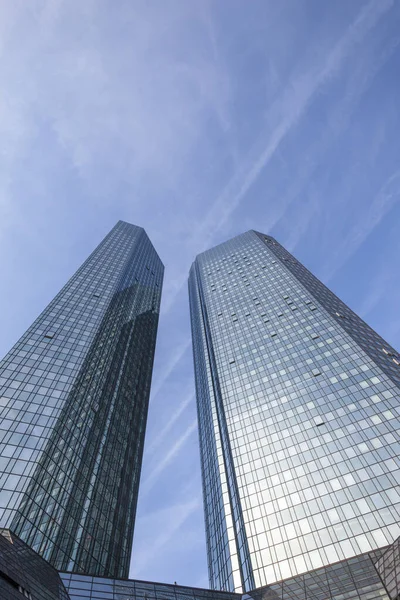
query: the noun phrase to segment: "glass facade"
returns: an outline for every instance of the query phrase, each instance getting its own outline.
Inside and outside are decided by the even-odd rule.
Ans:
[[[376,568],[389,593],[390,597],[394,600],[400,599],[400,536],[382,555],[375,563]]]
[[[25,598],[29,600],[69,600],[69,596],[57,571],[17,537],[8,530],[0,530],[0,600],[21,600]]]
[[[246,591],[293,578],[304,587],[305,573],[345,561],[358,569],[355,557],[379,550],[394,542],[400,533],[400,405],[399,401],[400,361],[398,353],[370,328],[275,240],[258,232],[250,231],[199,255],[192,266],[189,279],[189,289],[210,583],[213,589]]]
[[[143,228],[120,221],[116,225],[0,363],[0,526],[10,529],[32,548],[58,569],[119,577],[128,575],[149,396],[163,276],[163,266]]]
[[[195,588],[184,586],[125,579],[115,579],[95,577],[90,577],[76,574],[62,573],[60,575],[69,594],[70,600],[241,600],[240,596],[234,593],[220,592],[205,589]]]
[[[395,596],[390,596],[373,563],[380,554],[380,551],[368,553],[300,575],[256,590],[243,597],[253,600],[371,600],[395,600]]]

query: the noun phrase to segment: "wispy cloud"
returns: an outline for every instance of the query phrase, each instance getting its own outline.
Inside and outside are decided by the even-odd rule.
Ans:
[[[323,279],[328,282],[343,265],[359,248],[367,238],[381,222],[394,206],[400,202],[400,171],[396,171],[387,180],[383,185],[368,207],[361,212],[355,225],[349,231],[345,238],[340,241],[332,250],[332,258],[327,264],[323,272]]]
[[[378,75],[400,45],[400,35],[383,39],[383,47],[379,47],[380,37],[371,44],[362,65],[356,60],[348,61],[347,69],[348,73],[343,90],[329,112],[329,130],[308,139],[306,152],[299,154],[295,170],[286,165],[286,173],[290,173],[290,182],[284,194],[279,196],[279,203],[274,204],[263,224],[263,231],[267,231],[281,223],[283,228],[287,228],[287,235],[281,240],[292,252],[299,242],[305,239],[306,232],[311,224],[316,229],[326,220],[326,194],[318,183],[318,171],[322,168],[328,177],[329,171],[323,166],[330,162],[330,153],[336,144],[344,143],[352,120],[359,109],[360,103]],[[358,179],[351,163],[347,171],[342,173],[342,183],[340,192],[336,194],[334,211],[342,213],[341,207],[351,206],[353,190],[352,183]],[[381,130],[375,142],[369,146],[367,157],[373,152],[376,157],[381,151],[385,136]],[[288,209],[293,206],[295,200],[299,201],[291,212],[291,219],[285,219]],[[330,220],[330,229],[336,224],[333,216]],[[353,165],[357,168],[358,164]]]
[[[391,266],[381,265],[379,270],[375,271],[371,279],[371,286],[369,291],[364,298],[358,310],[358,314],[365,319],[378,305],[389,291],[394,278],[394,274]]]
[[[164,361],[165,366],[160,374],[157,379],[152,389],[152,395],[154,399],[162,388],[165,382],[177,366],[181,360],[183,356],[187,354],[190,348],[192,338],[188,337],[176,348],[171,357],[170,357]]]
[[[161,430],[157,432],[157,437],[154,438],[146,448],[146,452],[150,455],[155,451],[164,440],[165,436],[170,432],[172,428],[180,418],[186,409],[190,404],[194,403],[194,391],[180,403],[169,419]]]
[[[151,471],[141,486],[142,494],[148,493],[153,485],[154,485],[157,479],[168,466],[179,452],[190,437],[193,432],[197,430],[197,419],[194,419],[186,429],[170,448],[165,455],[163,459],[159,461],[155,467]]]
[[[263,131],[261,137],[240,170],[227,185],[215,202],[204,220],[196,230],[194,236],[198,238],[197,247],[208,247],[215,234],[230,217],[273,156],[286,136],[297,123],[309,106],[313,98],[328,81],[337,76],[348,55],[353,49],[376,24],[379,20],[393,5],[393,0],[372,0],[365,6],[346,32],[319,66],[299,75],[297,79],[290,82],[283,94],[269,110],[271,115],[282,115],[277,119],[273,118],[273,127],[268,131]]]
[[[199,509],[200,500],[196,498],[150,513],[137,525],[147,532],[145,543],[140,546],[140,551],[135,547],[132,559],[132,567],[135,578],[140,578],[141,575],[150,564],[159,559],[159,555],[168,543],[179,531],[190,516]],[[188,541],[181,538],[179,543],[184,545]],[[170,577],[174,577],[173,572]]]

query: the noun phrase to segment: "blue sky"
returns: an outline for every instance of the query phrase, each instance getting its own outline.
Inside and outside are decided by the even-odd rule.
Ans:
[[[251,227],[275,236],[395,347],[400,348],[399,279],[400,179],[400,3],[390,0],[322,2],[318,0],[160,0],[152,2],[145,0],[0,0],[0,246],[2,293],[0,297],[0,354],[4,354],[119,218],[144,226],[166,266],[165,281],[131,572],[135,578],[207,586],[207,573],[186,281],[194,255]]]

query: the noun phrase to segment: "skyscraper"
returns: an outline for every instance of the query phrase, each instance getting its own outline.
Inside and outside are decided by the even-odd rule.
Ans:
[[[381,554],[379,549],[393,543],[400,533],[400,402],[400,359],[398,353],[328,289],[273,238],[251,230],[199,255],[190,270],[189,289],[210,583],[213,589],[247,591],[291,577],[287,593],[311,594],[318,584],[324,597],[329,597],[329,579],[334,586],[343,577],[338,593],[345,592],[358,576],[367,591],[375,590],[377,597],[384,592],[374,564]],[[307,582],[297,575],[341,562],[341,569],[321,570]],[[378,565],[389,564],[398,545]],[[286,597],[277,585],[278,597]]]
[[[7,528],[59,570],[120,577],[128,575],[147,414],[163,277],[163,266],[143,228],[119,221],[0,363],[0,475],[0,527]]]

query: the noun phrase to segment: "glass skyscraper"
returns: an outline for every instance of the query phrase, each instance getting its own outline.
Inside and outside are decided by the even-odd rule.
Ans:
[[[115,226],[0,363],[0,527],[11,530],[20,540],[59,570],[114,577],[124,577],[128,575],[145,431],[163,277],[163,266],[143,228],[120,221]]]
[[[400,533],[400,388],[400,355],[273,238],[251,230],[199,255],[190,270],[189,289],[210,583],[211,588],[247,592],[273,583],[251,595],[255,598],[387,597],[379,573],[398,591],[399,574],[395,575],[392,567],[399,558],[399,545],[393,544]]]

